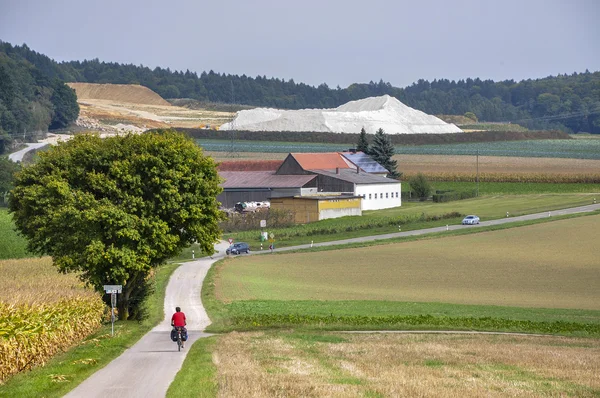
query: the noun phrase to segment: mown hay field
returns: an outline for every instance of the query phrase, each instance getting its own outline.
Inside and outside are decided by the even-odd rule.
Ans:
[[[105,307],[99,295],[84,286],[75,275],[62,275],[55,269],[49,257],[0,261],[0,383],[11,375],[43,364],[55,354],[69,348],[99,328]]]
[[[216,278],[215,294],[218,300],[226,303],[239,300],[377,300],[411,302],[433,302],[524,307],[600,310],[600,263],[598,259],[596,236],[600,221],[600,215],[596,215],[510,229],[444,238],[320,252],[253,256],[228,260]]]
[[[255,332],[251,333],[230,333],[219,337],[214,347],[213,358],[216,365],[219,396],[242,397],[300,396],[305,397],[404,397],[460,397],[559,396],[595,397],[600,394],[600,344],[599,340],[555,337],[436,335],[410,334],[306,334],[290,332]]]

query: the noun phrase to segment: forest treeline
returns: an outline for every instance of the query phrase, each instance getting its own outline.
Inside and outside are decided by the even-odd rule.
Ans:
[[[65,84],[64,80],[47,73],[25,56],[31,51],[27,48],[15,47],[0,41],[0,154],[4,152],[6,146],[17,137],[26,141],[30,141],[41,132],[45,132],[49,129],[57,129],[65,127],[78,118],[79,108],[75,92]],[[46,57],[38,54],[36,58],[47,63],[55,63]]]
[[[473,113],[479,121],[492,122],[514,122],[532,129],[543,130],[557,129],[568,132],[581,132],[600,133],[600,72],[575,73],[518,82],[511,80],[495,82],[491,80],[469,79],[454,81],[443,79],[431,81],[421,80],[405,88],[399,88],[382,81],[351,85],[346,88],[330,88],[325,83],[316,87],[294,81],[263,76],[250,77],[209,72],[173,71],[168,68],[157,67],[153,69],[140,65],[103,62],[97,59],[83,61],[57,62],[22,45],[13,47],[13,51],[18,52],[47,76],[69,82],[109,83],[120,84],[140,84],[153,90],[166,99],[188,98],[200,101],[291,109],[336,107],[348,101],[389,94],[409,106],[433,115],[463,115],[468,112]]]

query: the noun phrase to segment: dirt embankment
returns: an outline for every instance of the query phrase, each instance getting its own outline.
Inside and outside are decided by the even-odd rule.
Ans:
[[[146,87],[138,85],[114,84],[73,83],[66,83],[75,90],[78,100],[83,101],[91,99],[94,100],[109,100],[122,103],[128,103],[152,105],[170,106],[170,103],[165,100],[153,91]]]

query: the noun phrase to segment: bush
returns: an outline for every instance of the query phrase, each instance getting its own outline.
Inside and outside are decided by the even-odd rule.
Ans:
[[[255,230],[260,229],[260,220],[266,220],[268,228],[279,228],[291,226],[294,224],[294,214],[289,210],[269,209],[248,213],[239,213],[235,212],[229,213],[226,220],[222,221],[219,225],[223,232],[233,232]]]
[[[471,191],[463,191],[459,192],[453,191],[436,191],[436,194],[433,195],[433,201],[439,203],[465,199],[472,198],[477,196],[477,190]]]
[[[415,193],[422,201],[426,199],[430,194],[432,189],[430,184],[426,177],[421,173],[419,173],[415,176],[410,178],[408,182],[409,182],[411,188]]]

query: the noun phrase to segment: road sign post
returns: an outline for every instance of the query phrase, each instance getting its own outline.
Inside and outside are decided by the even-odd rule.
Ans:
[[[117,303],[117,293],[122,293],[122,285],[103,285],[104,289],[107,294],[111,294],[111,336],[114,336],[114,325],[115,319],[114,308],[116,307]]]

